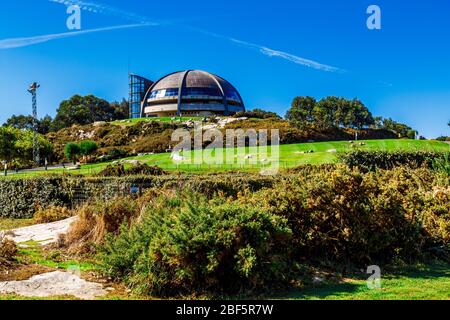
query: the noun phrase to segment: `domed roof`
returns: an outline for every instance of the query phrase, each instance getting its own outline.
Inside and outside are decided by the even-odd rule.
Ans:
[[[182,88],[182,96],[200,94],[197,92],[206,92],[212,96],[226,97],[227,99],[236,101],[243,105],[242,99],[237,90],[226,80],[216,75],[200,70],[190,70],[186,71],[176,72],[162,78],[156,82],[150,90],[152,93],[160,90],[164,90]],[[205,89],[202,91],[198,91],[194,89]],[[195,90],[188,90],[193,89]]]

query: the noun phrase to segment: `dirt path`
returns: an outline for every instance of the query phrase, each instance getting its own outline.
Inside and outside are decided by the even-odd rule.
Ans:
[[[8,281],[0,282],[0,294],[15,294],[26,297],[38,297],[42,298],[60,296],[72,296],[81,299],[93,299],[97,297],[106,295],[108,293],[101,284],[87,281],[81,278],[80,272],[70,272],[54,271],[33,276],[29,279],[21,281]],[[68,219],[52,223],[36,225],[17,229],[9,231],[1,231],[0,235],[4,235],[15,242],[20,246],[27,247],[26,243],[32,241],[37,243],[42,246],[48,245],[54,243],[58,240],[59,235],[67,233],[71,225],[77,218],[73,217]]]

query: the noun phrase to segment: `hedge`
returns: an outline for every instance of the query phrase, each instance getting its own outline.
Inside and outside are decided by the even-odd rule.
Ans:
[[[111,177],[63,177],[59,176],[22,179],[0,179],[0,217],[9,218],[31,218],[38,209],[53,206],[72,207],[82,204],[91,199],[97,198],[105,200],[114,198],[118,196],[136,193],[141,194],[147,189],[168,187],[178,189],[185,187],[210,197],[218,193],[222,193],[226,196],[235,196],[240,192],[244,190],[256,191],[271,186],[277,177],[265,177],[257,175],[229,174],[217,175],[177,175],[155,176]]]
[[[373,171],[377,169],[392,169],[396,167],[405,165],[410,167],[417,168],[423,166],[430,168],[432,168],[434,161],[445,158],[449,154],[444,152],[422,151],[378,151],[356,150],[355,151],[338,154],[339,160],[351,168],[358,167],[365,170]]]

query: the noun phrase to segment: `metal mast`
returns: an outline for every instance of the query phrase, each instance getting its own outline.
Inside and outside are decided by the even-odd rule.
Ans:
[[[40,162],[39,150],[38,137],[38,124],[37,103],[36,91],[41,86],[35,82],[30,85],[30,87],[27,92],[30,92],[32,96],[33,122],[33,128],[34,132],[33,139],[33,159],[39,166]]]

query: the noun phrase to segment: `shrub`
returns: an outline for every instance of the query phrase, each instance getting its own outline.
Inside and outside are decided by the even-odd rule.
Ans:
[[[65,145],[64,150],[64,154],[68,160],[72,161],[75,164],[81,151],[79,145],[75,143],[69,143]]]
[[[43,209],[44,208],[39,208],[37,212],[35,213],[34,217],[34,221],[39,224],[42,223],[49,223],[58,221],[63,220],[69,218],[74,215],[72,213],[68,208],[57,206],[50,206],[50,207]]]
[[[86,156],[91,155],[97,151],[98,147],[97,143],[95,141],[85,140],[86,141],[81,141],[79,144],[79,149],[81,155]]]
[[[432,166],[434,170],[441,172],[446,175],[449,176],[450,176],[450,153],[448,153],[441,157],[435,158],[432,163]]]
[[[443,152],[411,151],[398,151],[394,152],[386,151],[376,151],[356,150],[350,152],[338,154],[339,160],[343,163],[352,168],[355,167],[359,167],[365,170],[373,171],[377,169],[390,169],[404,165],[409,166],[413,168],[417,168],[421,166],[425,166],[432,167],[433,161],[444,158],[447,154]]]
[[[303,264],[342,264],[359,267],[371,264],[383,265],[398,261],[413,262],[432,254],[450,249],[450,182],[447,175],[425,168],[413,169],[405,167],[367,172],[341,165],[319,167],[307,166],[293,170],[264,186],[261,180],[252,188],[229,176],[227,184],[218,176],[217,184],[224,192],[212,192],[208,175],[199,177],[205,184],[198,184],[194,175],[192,185],[177,180],[157,186],[137,200],[121,199],[84,207],[79,225],[75,225],[67,242],[76,244],[80,252],[94,252],[92,244],[99,244],[99,257],[105,274],[115,279],[125,281],[134,291],[161,296],[174,296],[190,293],[196,294],[211,293],[217,294],[246,293],[282,286],[294,280]],[[174,190],[192,190],[178,193]]]
[[[139,194],[142,194],[144,190],[156,187],[161,189],[165,187],[181,189],[185,188],[203,193],[209,197],[221,192],[226,196],[235,196],[240,192],[247,189],[256,191],[264,187],[269,187],[279,178],[275,177],[263,177],[258,175],[246,174],[227,173],[219,174],[193,175],[189,174],[155,175],[148,175],[113,177],[96,177],[90,178],[65,176],[26,178],[28,179],[0,179],[0,216],[8,218],[32,218],[38,208],[45,209],[50,206],[72,207],[79,205],[79,199],[83,202],[90,199],[98,199],[105,200],[112,199],[118,196],[126,196],[132,194],[133,189],[139,188]],[[159,169],[151,167],[152,173],[159,174]]]
[[[70,253],[79,254],[87,254],[93,252],[95,245],[102,244],[107,233],[117,234],[121,224],[139,215],[140,209],[137,203],[130,198],[126,197],[120,197],[113,200],[105,201],[99,201],[83,206],[78,212],[78,218],[72,225],[64,240],[65,244],[68,248]]]
[[[230,203],[217,199],[210,201],[197,194],[188,195],[184,194],[180,196],[161,196],[148,206],[142,219],[130,228],[126,225],[122,226],[121,233],[117,237],[109,236],[100,254],[104,272],[111,277],[118,279],[124,278],[130,287],[141,293],[148,293],[162,296],[204,292],[227,293],[236,293],[243,289],[259,289],[286,283],[289,271],[288,244],[291,233],[285,221],[282,217],[264,212],[252,207],[235,203]]]
[[[9,266],[15,259],[16,254],[17,256],[18,250],[17,246],[15,242],[7,238],[2,235],[0,235],[0,268],[7,266]]]
[[[0,217],[11,218],[32,218],[36,211],[40,208],[45,209],[50,206],[67,206],[71,203],[69,188],[64,185],[64,178],[44,177],[46,178],[22,179],[6,179],[0,180]]]
[[[334,170],[304,174],[288,178],[271,188],[239,200],[245,202],[249,201],[255,206],[262,206],[263,210],[286,217],[294,234],[293,241],[296,251],[297,259],[314,259],[318,261],[333,261],[356,264],[379,263],[389,263],[396,259],[411,261],[419,258],[424,251],[436,244],[449,246],[448,235],[448,205],[439,204],[436,199],[429,198],[428,194],[432,189],[434,184],[440,183],[447,188],[449,182],[440,182],[439,176],[426,169],[413,170],[406,168],[398,168],[394,170],[364,173],[356,169],[351,169],[341,166]]]

